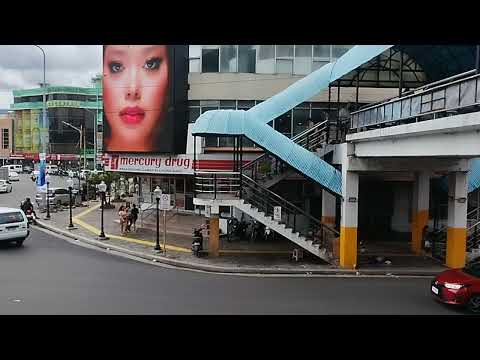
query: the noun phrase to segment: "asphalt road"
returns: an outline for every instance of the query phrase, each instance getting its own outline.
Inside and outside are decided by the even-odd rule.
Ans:
[[[0,314],[422,314],[463,314],[464,312],[437,303],[429,296],[429,278],[384,278],[254,277],[210,274],[160,267],[76,245],[38,229],[32,229],[31,236],[26,240],[23,248],[17,248],[12,245],[0,244]],[[16,206],[26,194],[34,194],[34,185],[25,175],[19,183],[15,183],[12,194],[0,194],[0,205]]]

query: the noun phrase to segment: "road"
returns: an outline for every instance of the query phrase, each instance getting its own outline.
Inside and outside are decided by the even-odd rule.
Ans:
[[[156,266],[77,245],[39,229],[33,229],[23,248],[0,244],[0,314],[423,314],[464,314],[461,310],[452,309],[436,302],[429,296],[429,278],[383,278],[257,277],[222,275],[194,272]],[[12,194],[0,194],[0,204],[15,207],[26,194],[34,195],[34,183],[23,174],[20,183],[15,183]]]

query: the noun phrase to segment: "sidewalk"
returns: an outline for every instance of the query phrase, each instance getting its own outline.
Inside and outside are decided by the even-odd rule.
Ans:
[[[155,244],[156,234],[155,224],[144,222],[144,227],[123,237],[120,233],[120,226],[117,221],[119,203],[115,203],[115,209],[104,209],[104,230],[109,240],[100,241],[96,239],[100,232],[101,212],[99,202],[88,202],[88,207],[80,207],[73,209],[73,221],[77,229],[73,230],[66,230],[69,220],[69,209],[51,214],[51,220],[44,220],[44,212],[37,221],[39,226],[92,245],[153,261],[185,268],[222,273],[267,274],[296,274],[311,275],[315,274],[332,275],[397,275],[430,276],[437,274],[446,268],[438,264],[428,263],[423,266],[413,266],[409,264],[405,266],[363,266],[358,270],[349,270],[339,269],[307,254],[303,260],[296,262],[290,260],[291,250],[285,244],[281,244],[278,251],[262,250],[263,244],[248,244],[249,250],[242,250],[247,244],[237,244],[233,245],[225,242],[219,257],[211,257],[206,253],[199,258],[192,255],[190,248],[192,239],[191,231],[192,227],[204,222],[204,218],[197,215],[177,215],[167,214],[167,227],[166,254],[154,252],[153,248]],[[163,229],[160,227],[160,244],[163,250]],[[204,249],[208,249],[208,240],[204,238]],[[159,224],[162,226],[163,218]],[[140,226],[139,220],[136,226]]]

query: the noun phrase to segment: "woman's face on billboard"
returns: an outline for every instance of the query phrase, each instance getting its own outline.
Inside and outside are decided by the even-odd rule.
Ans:
[[[107,45],[104,51],[103,71],[104,75],[103,85],[104,109],[111,135],[106,148],[111,151],[151,151],[155,148],[156,136],[159,128],[163,127],[167,102],[169,79],[167,45]]]

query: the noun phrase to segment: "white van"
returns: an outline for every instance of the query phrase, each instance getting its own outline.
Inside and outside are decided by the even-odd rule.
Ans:
[[[10,165],[3,165],[2,168],[8,168],[9,170],[9,172],[13,172],[22,173],[23,171],[23,166],[18,164],[12,164]]]
[[[18,247],[22,246],[24,241],[29,235],[30,231],[29,232],[28,222],[26,217],[23,211],[18,209],[12,208],[0,207],[0,241],[15,241]]]
[[[58,173],[58,166],[56,165],[46,165],[46,172],[51,175],[57,175]]]

